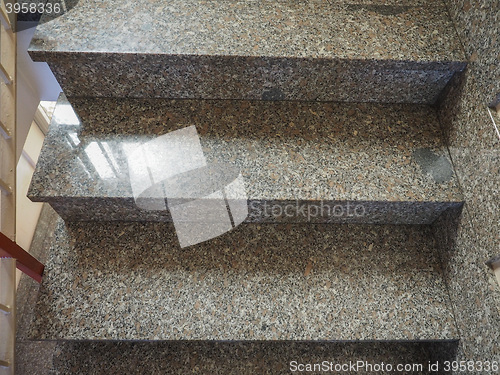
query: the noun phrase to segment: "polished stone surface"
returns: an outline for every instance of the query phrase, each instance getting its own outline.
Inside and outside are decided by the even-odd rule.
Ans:
[[[30,193],[34,199],[47,200],[67,219],[145,219],[135,210],[122,157],[115,157],[115,147],[127,139],[144,139],[195,123],[210,160],[227,159],[243,169],[254,206],[326,202],[343,206],[360,203],[368,210],[370,223],[432,223],[446,208],[460,209],[462,197],[439,133],[434,111],[426,106],[342,105],[338,104],[175,101],[130,101],[85,99],[81,97],[131,97],[204,98],[409,103],[434,103],[453,74],[465,67],[463,55],[442,2],[381,0],[318,1],[302,3],[283,1],[203,1],[169,2],[169,12],[159,18],[154,12],[167,4],[162,1],[141,3],[84,1],[79,10],[39,27],[32,49],[34,58],[48,61],[84,123],[67,111],[52,128]],[[51,243],[46,277],[20,329],[24,373],[70,374],[75,373],[288,373],[287,365],[295,356],[304,361],[363,359],[388,363],[416,363],[453,358],[459,334],[456,329],[441,262],[430,227],[298,224],[245,224],[213,241],[180,250],[171,223],[65,223],[59,218],[55,233],[44,238]],[[313,340],[368,340],[350,343],[252,342],[77,342],[29,341],[52,339],[118,339]],[[487,323],[488,316],[478,315],[478,324]],[[267,221],[254,213],[248,220]],[[457,212],[441,220],[456,220]],[[38,366],[25,367],[32,358]]]
[[[465,63],[403,62],[388,60],[342,60],[303,58],[197,56],[91,53],[55,52],[52,58],[48,55],[34,57],[38,62],[46,60],[68,97],[109,97],[195,99],[282,100],[402,103],[415,103],[434,104],[455,72],[463,70]]]
[[[485,263],[499,252],[500,239],[498,229],[500,225],[500,204],[498,199],[500,150],[499,141],[485,105],[480,99],[479,84],[473,74],[469,72],[467,81],[460,84],[456,87],[459,91],[452,92],[439,115],[446,128],[451,155],[466,202],[461,220],[443,217],[435,223],[435,233],[439,241],[445,272],[461,338],[461,359],[475,358],[484,361],[500,361],[500,343],[498,333],[500,329],[500,289],[492,271]]]
[[[56,109],[28,194],[32,200],[49,202],[66,220],[170,220],[168,211],[144,211],[135,206],[127,164],[127,156],[134,145],[191,125],[196,125],[207,162],[227,162],[238,168],[243,174],[250,213],[248,221],[400,223],[418,224],[432,223],[446,208],[460,206],[462,200],[446,150],[441,141],[441,134],[434,110],[426,106],[281,102],[91,99],[74,99],[72,102],[80,119],[63,96]]]
[[[454,315],[456,319],[461,345],[457,359],[462,360],[469,360],[473,358],[477,361],[500,361],[500,351],[498,329],[500,325],[500,289],[493,273],[489,267],[485,264],[486,260],[485,248],[481,248],[481,229],[477,230],[471,214],[473,207],[466,205],[461,218],[457,218],[456,214],[444,215],[434,223],[434,232],[437,242],[444,269],[444,277],[448,286]],[[493,223],[488,223],[489,227],[483,231],[489,231]]]
[[[457,343],[438,343],[364,342],[342,343],[274,342],[248,342],[226,343],[202,341],[204,342],[158,342],[154,343],[134,342],[64,342],[58,343],[51,358],[50,375],[81,374],[152,374],[156,375],[197,373],[206,374],[241,374],[245,375],[264,374],[274,375],[281,374],[290,374],[291,364],[294,360],[298,363],[316,365],[326,362],[330,365],[347,365],[351,362],[363,361],[373,365],[383,363],[395,366],[399,364],[422,364],[426,367],[435,349],[444,350],[455,347]],[[40,368],[27,370],[22,362],[22,367],[18,367],[18,375],[47,375]],[[373,374],[374,372],[360,366],[356,374]],[[408,372],[415,375],[432,373],[428,371],[417,371]],[[394,371],[376,371],[380,375],[394,374]],[[44,345],[40,341],[33,345]]]
[[[168,223],[65,223],[60,219],[55,234],[32,320],[23,331],[23,339],[230,340],[437,340],[456,339],[457,334],[433,239],[427,226],[381,226],[301,224],[242,224],[231,232],[204,243],[182,249],[178,245],[173,225]]]
[[[53,341],[16,341],[15,360],[15,374],[22,375],[53,375],[53,357],[56,351],[57,346],[57,342]]]
[[[448,9],[454,21],[461,42],[464,46],[469,63],[473,74],[477,80],[477,85],[474,94],[480,98],[479,104],[482,106],[491,102],[500,92],[500,64],[498,64],[500,52],[499,44],[500,40],[499,33],[500,17],[499,4],[497,0],[470,1],[466,0],[445,0]]]
[[[250,341],[229,342],[199,341],[138,342],[122,341],[93,342],[89,341],[62,341],[30,340],[33,319],[38,314],[37,299],[45,293],[45,285],[39,295],[40,285],[23,275],[19,288],[18,299],[18,331],[16,357],[16,373],[22,375],[91,374],[127,373],[176,374],[191,372],[222,374],[272,374],[289,373],[289,363],[294,360],[306,363],[318,363],[326,360],[341,364],[360,360],[372,363],[389,363],[393,364],[422,363],[452,360],[457,347],[457,341],[374,342],[370,341],[342,342]],[[62,240],[60,228],[56,230],[59,220],[50,207],[44,206],[31,249],[43,262],[47,262],[47,257],[55,248],[50,244]],[[419,269],[426,256],[431,263],[436,261],[435,256],[427,252],[418,256],[419,252],[416,248],[409,253],[415,253]],[[421,231],[416,228],[408,228],[408,234]],[[384,243],[388,243],[387,239],[391,234],[385,232]],[[409,241],[399,238],[401,243]],[[315,273],[315,268],[311,268],[311,274]],[[357,373],[371,373],[361,370]],[[429,373],[416,371],[412,373]],[[413,236],[411,241],[419,237]],[[371,251],[376,251],[375,245]]]
[[[384,5],[385,12],[375,11],[376,7],[364,4],[344,4],[318,0],[303,2],[277,1],[273,0],[253,1],[201,0],[138,2],[123,0],[106,1],[88,0],[81,2],[68,14],[38,27],[31,46],[31,51],[36,53],[63,52],[88,52],[195,55],[301,57],[352,59],[380,59],[400,61],[463,61],[463,55],[444,6],[438,7]]]
[[[468,72],[464,79],[456,81],[440,111],[440,119],[444,127],[451,155],[466,202],[461,220],[444,217],[436,223],[436,230],[441,248],[446,280],[449,287],[461,340],[459,359],[472,359],[486,361],[500,361],[500,289],[491,270],[485,263],[494,256],[499,255],[500,238],[499,234],[500,214],[499,188],[500,184],[500,139],[486,107],[500,91],[500,67],[498,63],[499,56],[500,14],[497,1],[485,1],[445,0],[470,61]]]
[[[92,0],[81,2],[67,14],[38,27],[30,48],[31,56],[37,61],[47,61],[68,97],[84,96],[121,97],[161,97],[166,98],[349,101],[354,102],[366,101],[410,103],[434,103],[454,72],[464,70],[465,59],[444,6],[415,3],[409,5],[380,2],[276,1],[221,1],[205,0],[137,2],[123,0],[105,1]]]
[[[48,204],[44,204],[42,208],[29,250],[30,254],[44,264],[47,262],[59,218],[58,215]],[[22,274],[16,293],[16,313],[17,325],[16,338],[18,343],[23,341],[24,333],[33,316],[36,303],[38,296],[39,284],[31,278],[24,274]],[[42,350],[42,354],[46,350],[44,345],[33,348]],[[37,351],[31,353],[38,357],[43,355],[38,356]],[[18,351],[17,354],[22,356],[22,352]]]

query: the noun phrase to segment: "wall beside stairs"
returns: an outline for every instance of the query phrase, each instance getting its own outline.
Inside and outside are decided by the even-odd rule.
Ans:
[[[500,253],[500,205],[499,192],[500,138],[486,107],[500,91],[500,5],[498,0],[481,1],[445,0],[470,62],[468,70],[463,77],[455,79],[446,100],[441,106],[440,116],[455,167],[463,190],[466,203],[459,223],[444,219],[434,225],[441,242],[445,273],[454,307],[462,344],[459,360],[500,361],[500,290],[493,273],[484,263]],[[439,237],[440,232],[449,234]],[[497,122],[497,127],[500,122],[500,115]]]

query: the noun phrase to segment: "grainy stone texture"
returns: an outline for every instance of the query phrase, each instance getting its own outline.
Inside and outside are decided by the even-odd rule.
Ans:
[[[204,243],[183,249],[179,248],[173,225],[169,223],[76,223],[64,224],[61,219],[55,234],[32,321],[25,331],[24,339],[237,340],[452,340],[457,338],[446,289],[431,234],[427,226],[382,226],[302,224],[242,224],[231,232]]]
[[[154,343],[134,342],[62,342],[57,345],[50,374],[54,375],[75,374],[89,375],[94,374],[183,374],[191,373],[210,374],[273,374],[289,374],[291,361],[306,364],[320,364],[324,361],[336,364],[349,364],[349,362],[365,361],[371,364],[385,363],[395,365],[412,363],[427,366],[431,356],[430,349],[454,347],[457,343],[404,343],[396,342],[318,343],[296,342],[242,342],[230,343],[208,342],[158,342]],[[344,371],[340,373],[372,374],[375,372],[361,369],[357,371]],[[411,374],[430,374],[430,371],[418,371],[405,372]],[[39,373],[19,371],[18,375],[31,375]],[[395,373],[387,371],[376,371],[382,375]]]
[[[117,373],[138,374],[183,374],[191,372],[217,374],[274,374],[289,373],[289,363],[295,360],[301,363],[318,363],[326,361],[343,364],[360,360],[375,363],[405,364],[409,363],[422,364],[453,359],[458,344],[456,340],[449,341],[381,342],[366,341],[348,342],[247,341],[233,342],[198,341],[143,342],[117,341],[96,342],[82,341],[39,341],[27,339],[31,333],[31,323],[38,310],[33,311],[39,294],[39,284],[31,282],[30,278],[22,277],[18,297],[19,320],[16,353],[16,374],[24,375],[89,374],[113,374]],[[58,222],[57,216],[48,206],[44,206],[31,249],[41,259],[45,262],[52,243],[59,241],[61,231],[54,232]],[[434,262],[436,258],[431,254],[426,261]],[[427,371],[414,371],[413,374],[427,374]],[[34,296],[35,300],[24,298],[27,296]],[[358,373],[372,373],[369,371],[359,371]],[[425,251],[422,259],[429,254]]]
[[[148,2],[140,5],[132,1],[117,0],[100,3],[94,0],[80,2],[66,17],[56,19],[37,28],[31,48],[32,52],[89,52],[206,55],[215,54],[226,56],[269,56],[359,59],[373,57],[403,61],[450,61],[463,60],[460,45],[452,32],[450,20],[445,17],[446,11],[445,6],[437,7],[406,6],[399,10],[397,6],[385,6],[386,12],[370,11],[370,5],[332,3],[316,0],[305,3],[284,1],[224,1],[202,0]],[[154,18],[155,22],[148,22],[148,17]],[[337,24],[343,29],[335,29]],[[72,38],[67,37],[68,33],[72,34]],[[120,17],[126,14],[132,17]]]
[[[16,342],[15,359],[15,374],[34,375],[49,375],[53,374],[53,364],[52,360],[55,352],[56,352],[57,342],[53,341],[18,341]]]
[[[63,96],[58,105],[35,172],[29,192],[31,200],[49,202],[63,218],[70,220],[170,220],[168,212],[139,210],[135,205],[131,189],[126,158],[127,145],[152,139],[157,136],[194,124],[201,138],[201,143],[208,162],[228,162],[238,167],[244,177],[250,212],[249,221],[400,223],[415,224],[432,223],[446,208],[461,206],[461,197],[447,152],[441,140],[441,134],[434,110],[428,106],[414,105],[349,104],[288,102],[107,99],[72,99],[81,121]],[[316,211],[309,215],[309,206],[314,206]],[[300,209],[308,203],[305,214]]]
[[[453,74],[465,67],[464,56],[444,6],[414,4],[348,3],[317,0],[304,2],[291,1],[221,1],[205,0],[138,2],[119,0],[104,2],[94,0],[81,2],[68,14],[39,26],[31,45],[31,55],[35,60],[48,62],[68,97],[78,96],[285,100],[352,101],[433,103]]]
[[[500,18],[500,10],[498,0],[485,0],[476,2],[468,0],[445,0],[456,27],[462,43],[466,51],[472,73],[477,81],[476,91],[474,93],[480,100],[481,105],[490,103],[496,95],[500,94],[500,65],[498,62],[500,58],[500,36],[499,32]]]
[[[96,142],[115,142],[126,137],[149,137],[175,128],[187,120],[196,122],[209,156],[227,158],[260,183],[250,185],[256,202],[336,201],[363,203],[372,210],[372,222],[431,223],[444,209],[460,209],[462,199],[437,130],[434,114],[428,107],[281,103],[261,103],[153,102],[97,102],[77,99],[88,96],[331,101],[408,103],[434,103],[451,77],[465,67],[463,55],[442,2],[365,0],[293,2],[285,1],[206,1],[144,2],[83,0],[74,11],[39,28],[32,47],[32,57],[48,61],[88,128],[66,119],[63,127],[53,126],[45,146],[45,178],[39,170],[32,187],[33,197],[50,197],[61,212],[71,209],[58,198],[70,191],[78,217],[97,213],[100,193],[112,205],[130,196],[120,178],[108,184],[86,157],[84,147]],[[22,320],[20,369],[26,373],[78,374],[93,373],[288,373],[287,363],[296,356],[305,362],[335,358],[341,361],[364,359],[396,363],[416,363],[454,358],[458,335],[430,227],[299,224],[245,224],[213,241],[179,250],[171,223],[64,223],[59,218],[54,235],[45,237],[52,243],[45,278],[29,316]],[[249,342],[58,342],[29,342],[30,339],[65,339],[369,340],[351,343]],[[465,343],[466,353],[484,338],[492,351],[490,310],[471,315],[472,301],[465,301],[460,324],[463,331],[482,324],[476,344]],[[441,218],[434,228],[451,229],[458,213]],[[452,263],[444,263],[448,283],[460,269]],[[470,286],[461,280],[449,287],[456,302],[457,289]],[[139,123],[144,133],[129,132],[131,123]],[[28,364],[44,352],[47,360]],[[287,172],[273,176],[272,168]],[[470,324],[466,313],[479,320]],[[452,252],[443,245],[446,260]],[[272,160],[269,169],[261,162]],[[239,126],[228,126],[237,119]]]
[[[37,61],[47,61],[68,97],[94,96],[105,97],[213,99],[284,100],[365,102],[400,103],[434,103],[454,72],[464,69],[463,63],[424,63],[363,60],[364,61],[302,58],[251,57],[155,55],[92,53],[85,54],[58,52],[55,58],[51,58],[52,53],[34,57]]]
[[[30,325],[33,318],[36,304],[38,298],[39,284],[24,273],[21,277],[16,294],[16,315],[17,321],[15,357],[15,374],[38,375],[47,375],[51,374],[52,366],[52,359],[57,343],[49,341],[37,342],[24,340],[26,330]],[[53,240],[54,233],[57,225],[58,215],[48,204],[44,204],[41,211],[40,215],[30,248],[30,254],[43,263],[46,263]]]
[[[30,247],[30,254],[44,264],[46,263],[57,223],[58,215],[48,204],[44,204],[42,208],[34,235]],[[38,290],[39,284],[27,275],[22,274],[16,293],[17,323],[17,337],[18,341],[22,337],[24,328],[29,325],[29,321],[33,315],[33,310],[38,297]]]
[[[500,72],[498,62],[499,56],[500,14],[497,1],[472,1],[448,0],[446,1],[471,62],[467,74],[455,82],[441,107],[440,118],[444,128],[452,159],[461,184],[466,202],[461,220],[444,217],[436,223],[435,229],[441,242],[445,275],[454,305],[462,346],[458,359],[471,359],[481,361],[500,361],[500,289],[491,271],[485,264],[491,257],[499,255],[500,241],[499,233],[500,215],[499,187],[500,141],[494,124],[487,110],[487,105],[500,91]]]

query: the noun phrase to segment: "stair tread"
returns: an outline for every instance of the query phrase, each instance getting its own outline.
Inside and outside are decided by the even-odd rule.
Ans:
[[[210,241],[183,249],[179,248],[172,223],[79,222],[65,223],[60,219],[54,236],[32,323],[25,330],[25,339],[136,340],[449,340],[458,338],[445,286],[429,226],[382,226],[339,224],[333,225],[311,224],[243,224],[232,231]]]
[[[444,6],[429,6],[429,1],[425,4],[396,5],[391,2],[377,2],[373,4],[364,4],[357,2],[329,2],[322,0],[302,2],[281,1],[185,0],[144,2],[140,3],[128,0],[107,1],[90,0],[79,2],[70,12],[38,27],[31,45],[32,56],[50,56],[50,52],[80,52],[152,54],[293,57],[302,58],[367,59],[405,61],[466,61]]]
[[[28,194],[32,200],[59,203],[76,204],[76,199],[95,198],[132,199],[125,146],[195,124],[208,162],[228,162],[239,168],[245,180],[246,191],[250,207],[253,202],[364,202],[369,210],[371,202],[417,204],[433,203],[434,217],[451,204],[460,204],[462,198],[445,147],[441,142],[439,126],[433,109],[427,106],[415,105],[397,105],[243,101],[84,99],[73,99],[72,103],[83,120],[77,118],[72,107],[63,96],[57,105]],[[114,172],[109,167],[110,159],[105,160],[104,153],[114,160]],[[405,215],[419,215],[413,210]],[[98,145],[108,147],[104,152]],[[432,222],[430,215],[426,220]]]

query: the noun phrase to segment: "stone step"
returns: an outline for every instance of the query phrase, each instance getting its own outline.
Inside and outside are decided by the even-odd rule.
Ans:
[[[380,1],[374,2],[313,0],[304,2],[280,0],[249,1],[245,0],[163,0],[138,3],[130,0],[82,0],[69,13],[38,26],[29,52],[34,61],[47,61],[68,97],[105,97],[279,100],[414,103],[433,104],[451,77],[465,68],[465,56],[443,3],[435,1],[408,2]]]
[[[121,342],[31,342],[19,344],[16,373],[20,375],[79,374],[150,374],[154,375],[195,373],[210,374],[238,375],[269,374],[275,375],[303,371],[308,368],[319,370],[313,373],[329,372],[337,374],[394,374],[398,365],[409,366],[406,371],[398,371],[405,374],[437,374],[428,370],[429,361],[434,365],[438,361],[454,360],[447,352],[456,348],[456,343],[439,342],[435,343],[381,342],[326,342],[322,343],[304,342],[239,342],[235,343],[209,342]],[[413,366],[423,366],[422,371]],[[384,370],[374,367],[382,365]],[[393,367],[393,371],[388,370],[389,365]],[[51,350],[47,356],[47,346]],[[334,371],[343,369],[348,371]]]
[[[429,335],[432,326],[440,325],[441,320],[419,321],[423,328],[414,332],[415,320],[431,316],[441,303],[434,292],[442,287],[433,242],[427,227],[330,225],[313,225],[310,246],[304,241],[285,242],[307,234],[306,226],[266,226],[250,246],[235,245],[236,251],[231,254],[215,243],[208,252],[198,252],[190,265],[187,253],[174,269],[170,266],[158,272],[168,254],[177,259],[181,254],[170,242],[167,231],[151,233],[153,224],[136,224],[108,224],[105,233],[94,223],[72,223],[66,227],[51,208],[45,205],[30,249],[46,263],[54,265],[41,286],[26,276],[22,277],[18,290],[18,335],[16,345],[16,373],[33,375],[134,373],[141,374],[183,374],[192,372],[216,374],[275,374],[288,373],[292,360],[303,364],[327,361],[337,364],[362,361],[372,364],[425,364],[454,359],[458,341],[451,339],[392,341],[355,340],[345,341],[277,341],[273,340],[231,341],[198,340],[194,341],[69,340],[63,339],[48,341],[40,338],[63,337],[73,327],[80,326],[78,337],[86,336],[85,328],[107,291],[102,289],[93,299],[90,295],[104,283],[92,284],[97,276],[101,280],[113,277],[122,279],[124,284],[116,284],[109,298],[123,295],[123,300],[113,308],[109,303],[103,303],[104,311],[95,317],[88,333],[92,337],[97,326],[116,326],[115,335],[127,330],[127,326],[148,328],[156,317],[161,316],[160,326],[168,319],[169,311],[180,311],[182,306],[150,300],[120,293],[125,288],[143,289],[148,278],[155,281],[146,290],[162,284],[158,292],[167,295],[172,291],[172,282],[164,282],[167,275],[198,275],[205,270],[220,270],[219,281],[224,269],[251,285],[264,285],[266,280],[272,280],[267,289],[274,290],[281,286],[283,298],[290,297],[296,284],[302,297],[294,315],[302,309],[306,319],[320,315],[320,309],[324,308],[323,316],[334,314],[333,324],[339,327],[348,316],[349,305],[364,304],[365,317],[354,325],[372,332],[377,323],[375,316],[381,316],[379,332],[393,318],[397,325],[402,319],[411,322],[404,334],[414,338],[426,331],[423,337],[454,337],[453,333]],[[431,303],[419,308],[418,304],[429,290],[412,289],[409,282],[402,283],[399,295],[384,282],[378,294],[384,298],[384,305],[377,306],[370,297],[377,293],[374,288],[358,293],[352,288],[336,294],[342,287],[335,279],[355,280],[375,278],[390,278],[391,273],[419,273],[435,273],[437,280],[427,296]],[[257,287],[247,288],[232,296],[235,301],[251,306],[258,296]],[[314,264],[308,275],[304,276],[305,261],[324,245],[328,247],[324,261]],[[190,288],[207,291],[207,277],[190,280],[191,285],[175,291],[177,298]],[[329,306],[319,299],[321,306],[307,311],[312,305],[308,296],[318,292],[337,302]],[[396,303],[393,297],[416,293],[416,303]],[[137,310],[157,311],[144,321],[132,316]],[[339,263],[327,265],[334,254],[338,257],[349,257],[344,266]],[[436,332],[447,331],[450,324],[448,312],[444,312],[445,321]],[[149,239],[141,244],[151,253],[142,260],[140,244],[145,237]],[[259,307],[251,307],[256,319],[267,313]],[[304,248],[310,248],[296,260],[295,266],[289,259]],[[217,292],[222,296],[230,297],[232,285]],[[217,264],[209,252],[224,252]],[[144,235],[129,242],[130,248],[123,252],[129,238],[135,238],[134,231]],[[128,277],[123,260],[132,266],[132,278]],[[402,372],[421,374],[435,373],[425,369]],[[242,268],[234,268],[234,256],[241,260]],[[283,315],[286,304],[271,312]],[[265,243],[260,247],[271,249],[264,252],[258,250],[260,237]],[[330,290],[320,286],[325,279],[331,283]],[[98,245],[111,249],[108,258]],[[65,308],[73,303],[66,298],[75,298],[72,312]],[[286,275],[297,283],[287,286]],[[374,373],[368,369],[360,368],[357,373]],[[129,305],[131,310],[120,315],[117,309],[127,309]],[[254,249],[256,258],[248,264],[244,259],[252,258]],[[94,257],[93,251],[97,259],[82,261],[86,257]],[[338,237],[332,242],[325,234]],[[355,328],[349,323],[347,334]],[[353,282],[354,289],[363,282]],[[116,266],[106,267],[110,260]],[[270,294],[262,294],[261,302]],[[216,318],[208,326],[214,328]],[[256,326],[250,318],[249,327]],[[374,369],[379,374],[390,373]],[[376,259],[374,263],[368,262],[368,258]],[[241,302],[250,295],[248,303]],[[67,268],[63,264],[71,258]],[[106,319],[97,324],[104,314]],[[428,314],[425,309],[431,306]]]
[[[433,108],[423,105],[400,105],[299,102],[107,99],[103,98],[73,98],[72,103],[80,118],[65,98],[60,97],[28,193],[31,200],[48,202],[66,220],[114,220],[171,221],[169,210],[163,209],[146,210],[135,201],[136,171],[132,167],[135,163],[133,148],[142,142],[162,139],[176,130],[196,127],[207,163],[226,162],[241,171],[246,193],[243,199],[249,209],[248,222],[339,222],[393,224],[431,224],[445,209],[462,206],[462,199]],[[190,198],[186,188],[178,194],[178,198]],[[160,157],[152,168],[162,167],[163,161]],[[145,172],[152,166],[142,166]],[[151,181],[150,176],[138,176]]]
[[[44,278],[33,303],[31,318],[22,324],[19,340],[196,340],[239,341],[245,340],[338,341],[362,340],[369,341],[426,341],[457,340],[457,334],[434,240],[428,226],[334,224],[242,224],[233,230],[209,241],[180,249],[172,223],[82,222],[65,223],[59,218],[47,258]]]

